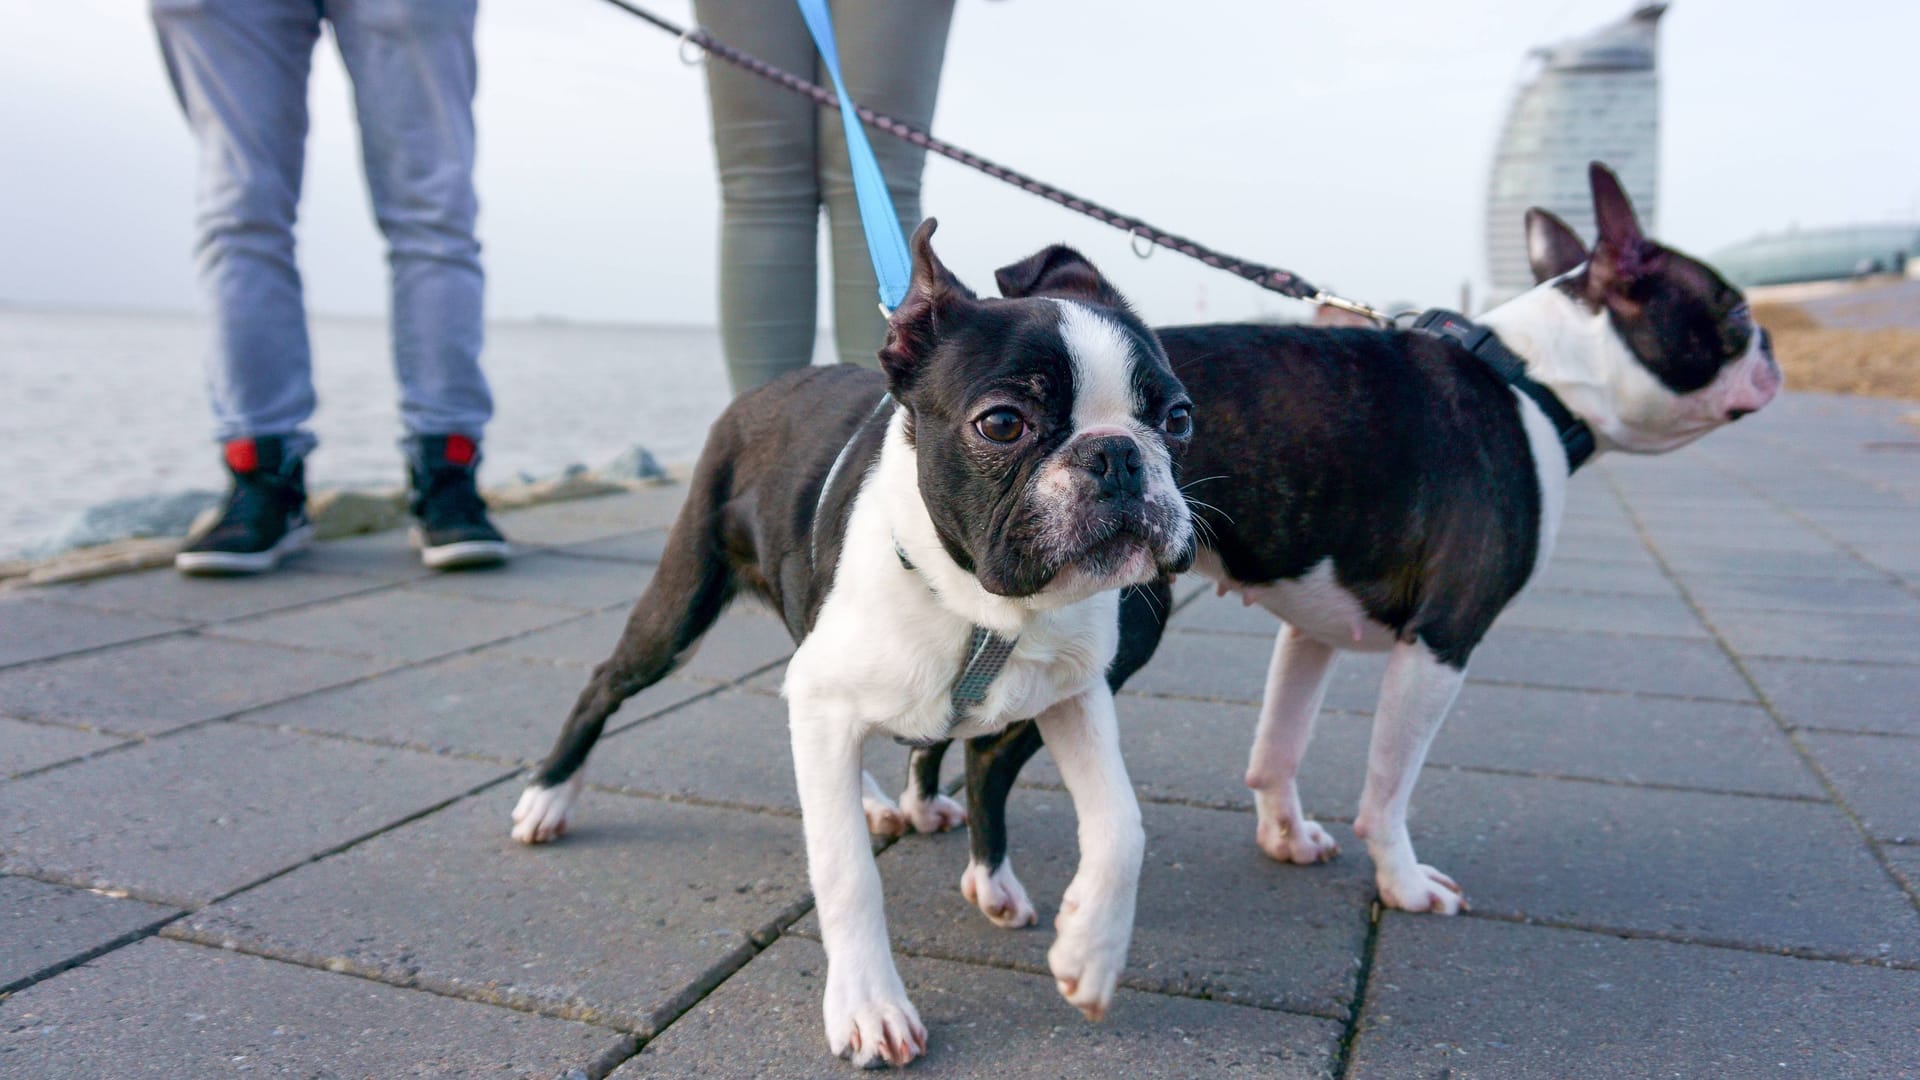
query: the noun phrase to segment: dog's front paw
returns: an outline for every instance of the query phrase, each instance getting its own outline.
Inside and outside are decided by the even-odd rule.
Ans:
[[[1059,936],[1048,952],[1049,968],[1063,997],[1092,1021],[1104,1020],[1125,962],[1131,931],[1131,912],[1116,913],[1111,905],[1087,905],[1077,899],[1078,890],[1070,886],[1055,921]]]
[[[967,813],[959,803],[945,795],[936,793],[930,798],[921,798],[917,792],[910,789],[902,794],[899,805],[915,831],[925,834],[943,832],[967,823]]]
[[[1018,929],[1037,923],[1037,914],[1022,885],[1012,871],[1010,861],[1004,861],[997,870],[990,872],[984,864],[970,862],[961,882],[961,889],[966,899],[974,904],[996,925],[1004,929]]]
[[[1391,870],[1382,867],[1375,876],[1382,903],[1388,907],[1409,912],[1453,915],[1469,908],[1460,886],[1445,874],[1430,866],[1410,861]]]
[[[926,1052],[927,1034],[896,973],[890,967],[884,972],[851,973],[843,978],[837,968],[830,966],[825,1001],[826,1030],[831,1052],[864,1069],[881,1063],[902,1067]]]
[[[566,831],[571,810],[579,795],[582,779],[577,775],[558,787],[530,786],[526,788],[512,813],[511,838],[526,844],[544,843],[556,839]]]
[[[1339,854],[1339,846],[1325,829],[1313,821],[1301,818],[1290,824],[1282,820],[1263,818],[1258,823],[1256,839],[1261,850],[1274,860],[1302,865],[1311,865],[1330,861]]]
[[[910,823],[906,814],[889,800],[883,798],[863,797],[862,804],[868,830],[871,835],[889,838],[897,838],[906,834]]]

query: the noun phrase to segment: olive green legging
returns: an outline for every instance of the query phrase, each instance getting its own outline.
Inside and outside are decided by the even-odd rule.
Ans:
[[[823,202],[830,216],[834,329],[840,360],[874,367],[885,329],[855,197],[840,116],[750,73],[718,61],[705,65],[721,194],[720,309],[722,341],[732,388],[736,394],[810,362],[816,335],[817,223]],[[954,0],[832,0],[831,7],[844,77],[853,100],[925,129],[934,109]],[[718,39],[785,70],[830,86],[794,0],[695,0],[696,19]],[[918,225],[923,151],[885,133],[868,131],[904,231]]]

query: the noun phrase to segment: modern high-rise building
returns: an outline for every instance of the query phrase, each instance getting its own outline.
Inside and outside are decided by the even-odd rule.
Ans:
[[[1528,207],[1540,206],[1558,215],[1590,241],[1595,233],[1587,175],[1589,161],[1604,161],[1619,175],[1647,231],[1656,232],[1659,125],[1657,29],[1666,4],[1649,2],[1620,21],[1573,40],[1535,50],[1540,65],[1517,89],[1498,143],[1489,180],[1485,230],[1491,301],[1497,303],[1533,285],[1526,255],[1523,220]]]

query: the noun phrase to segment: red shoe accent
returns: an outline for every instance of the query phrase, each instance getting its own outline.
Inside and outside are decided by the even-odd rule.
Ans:
[[[252,438],[229,440],[224,446],[224,459],[229,468],[237,473],[251,473],[259,467],[257,447]]]
[[[446,437],[445,458],[451,464],[466,466],[472,464],[477,455],[477,443],[466,435],[452,434]]]

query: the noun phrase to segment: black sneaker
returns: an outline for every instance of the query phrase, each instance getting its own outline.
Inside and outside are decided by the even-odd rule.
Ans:
[[[306,514],[303,460],[287,452],[284,438],[264,436],[227,441],[223,456],[233,479],[220,517],[208,531],[190,539],[175,559],[176,570],[188,575],[224,575],[261,573],[273,569],[282,559],[311,545],[313,530]]]
[[[505,561],[510,552],[509,545],[488,519],[475,479],[480,456],[476,441],[465,435],[420,436],[412,441],[409,466],[411,486],[410,509],[417,522],[413,534],[425,565],[436,570],[497,565]]]

